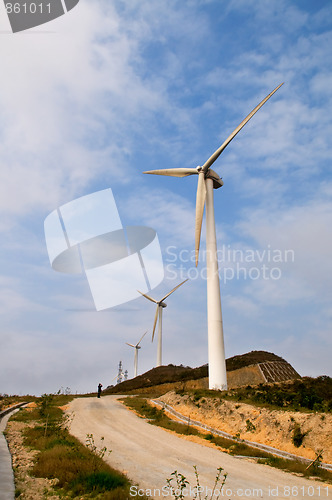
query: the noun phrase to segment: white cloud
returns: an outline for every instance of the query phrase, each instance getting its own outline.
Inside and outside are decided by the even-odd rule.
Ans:
[[[195,183],[191,182],[186,178],[182,179],[171,179],[175,182],[183,184],[183,191],[192,190],[192,202],[186,198],[171,191],[168,184],[167,188],[163,189],[163,184],[166,177],[158,176],[160,183],[160,187],[156,188],[156,182],[151,181],[153,176],[149,176],[144,188],[135,189],[132,193],[129,193],[128,198],[119,202],[119,210],[123,220],[126,221],[130,220],[140,222],[156,230],[158,234],[160,233],[163,245],[168,242],[168,244],[181,247],[190,245],[194,240],[194,229],[195,207],[196,187]]]
[[[279,207],[269,213],[261,209],[246,215],[248,216],[238,224],[238,231],[249,237],[261,247],[269,245],[273,248],[283,250],[288,249],[294,251],[294,262],[286,263],[282,266],[287,278],[287,290],[283,290],[288,300],[311,296],[323,301],[328,300],[330,288],[330,278],[332,271],[330,255],[331,255],[332,245],[329,228],[332,224],[332,205],[327,201],[318,198],[299,205],[294,203],[293,207]],[[275,282],[275,287],[279,287],[279,283]]]
[[[18,292],[19,284],[19,280],[2,276],[0,276],[0,312],[6,320],[15,318],[22,317],[27,312],[32,312],[36,314],[40,313],[42,307],[37,304],[22,293]]]
[[[250,297],[246,296],[226,295],[224,301],[224,308],[228,310],[228,314],[231,315],[233,310],[235,314],[240,314],[243,316],[248,317],[252,320],[259,315],[259,307]]]

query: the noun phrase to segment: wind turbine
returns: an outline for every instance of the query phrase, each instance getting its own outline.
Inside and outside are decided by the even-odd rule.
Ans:
[[[167,294],[163,298],[158,301],[150,296],[139,291],[144,297],[153,302],[157,305],[153,327],[152,340],[153,342],[156,326],[159,317],[158,337],[157,356],[157,361],[156,366],[162,366],[162,310],[167,307],[167,304],[163,301],[167,298],[176,290],[189,279],[186,279],[174,288]]]
[[[140,339],[138,343],[135,345],[129,343],[125,343],[128,345],[134,348],[135,348],[134,363],[134,377],[137,377],[138,358],[138,350],[141,349],[140,343],[147,332],[147,330]]]
[[[219,175],[210,168],[231,141],[252,117],[283,84],[282,82],[270,94],[257,105],[203,165],[196,168],[177,168],[154,170],[143,172],[150,174],[179,177],[184,177],[196,174],[198,178],[196,201],[195,236],[195,249],[196,267],[198,262],[202,222],[205,203],[206,203],[206,231],[207,301],[208,323],[208,348],[209,370],[209,389],[227,390],[227,380],[225,356],[219,279],[217,253],[213,195],[213,190],[221,187],[223,182]]]

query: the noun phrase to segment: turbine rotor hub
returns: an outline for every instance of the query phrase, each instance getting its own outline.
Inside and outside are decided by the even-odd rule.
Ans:
[[[204,173],[204,177],[205,179],[209,178],[213,180],[213,185],[214,189],[217,189],[223,186],[223,182],[219,175],[216,172],[209,168],[205,169],[204,170],[202,166],[197,166],[196,169],[198,173],[199,174]]]

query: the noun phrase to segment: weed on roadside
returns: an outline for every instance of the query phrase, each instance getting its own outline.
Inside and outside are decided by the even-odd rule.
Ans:
[[[205,489],[200,485],[199,473],[196,465],[193,466],[195,472],[196,484],[192,487],[186,477],[182,474],[175,470],[171,473],[171,477],[166,479],[166,481],[170,494],[177,500],[182,500],[188,496],[188,491],[193,492],[193,499],[202,500],[202,493]],[[225,484],[226,483],[227,473],[222,474],[223,468],[219,467],[216,475],[214,484],[212,489],[208,489],[211,495],[206,494],[203,500],[210,500],[214,499],[218,500],[223,493],[222,491]]]

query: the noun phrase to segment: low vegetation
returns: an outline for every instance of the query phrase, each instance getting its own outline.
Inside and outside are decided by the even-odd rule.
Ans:
[[[33,401],[37,398],[33,396],[20,396],[16,395],[0,394],[0,413],[8,408],[20,403]]]
[[[305,377],[299,380],[295,380],[290,382],[284,382],[273,384],[260,384],[254,387],[250,386],[231,390],[224,397],[238,401],[246,402],[250,404],[255,404],[293,410],[302,411],[332,412],[332,378],[327,376],[321,376],[316,378]]]
[[[302,432],[300,425],[297,422],[294,427],[292,437],[292,441],[295,447],[299,448],[302,444],[305,437],[308,433],[310,431]]]
[[[332,473],[324,469],[320,468],[321,456],[318,452],[315,462],[314,460],[310,466],[300,461],[296,460],[289,460],[274,456],[267,458],[259,459],[257,463],[268,465],[289,472],[306,477],[314,477],[323,481],[330,483],[332,482]]]
[[[35,408],[22,409],[12,417],[12,420],[24,422],[30,424],[24,430],[24,444],[28,447],[39,451],[31,473],[35,477],[54,479],[56,492],[60,497],[69,498],[97,498],[105,500],[126,500],[129,496],[130,483],[126,476],[111,468],[103,459],[106,454],[112,452],[103,446],[103,442],[95,443],[92,433],[86,437],[86,447],[69,433],[70,417],[66,417],[61,407],[69,402],[72,397],[65,395],[59,395],[45,394],[39,399]],[[16,498],[20,497],[21,491],[16,491]]]
[[[248,386],[221,392],[206,389],[184,390],[179,389],[174,392],[180,395],[189,394],[198,404],[201,399],[206,397],[222,399],[226,399],[263,407],[296,411],[332,412],[332,378],[327,376],[321,376],[316,378],[304,377],[302,379],[271,384],[267,383],[256,386]]]
[[[196,429],[188,425],[184,425],[171,419],[167,417],[163,409],[159,409],[149,404],[146,399],[138,396],[136,397],[129,397],[122,399],[125,405],[134,410],[136,413],[145,418],[152,424],[180,434],[193,435],[202,436],[200,432]]]

